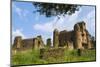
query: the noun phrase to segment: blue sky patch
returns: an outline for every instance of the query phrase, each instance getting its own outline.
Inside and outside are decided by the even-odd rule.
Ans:
[[[59,31],[64,30],[73,30],[73,28],[74,24],[80,21],[85,21],[87,26],[87,29],[92,36],[95,36],[95,6],[82,6],[78,12],[77,10],[74,14],[70,15],[66,15],[65,17],[61,16],[60,17],[59,21],[57,17],[52,17],[48,18],[43,15],[39,15],[39,13],[34,13],[32,12],[36,10],[34,6],[33,6],[31,2],[17,2],[13,1],[12,4],[12,38],[13,40],[15,36],[22,36],[24,38],[32,38],[37,36],[38,35],[42,35],[42,36],[44,40],[44,41],[48,38],[53,38],[52,33],[53,35],[53,31],[56,27]]]

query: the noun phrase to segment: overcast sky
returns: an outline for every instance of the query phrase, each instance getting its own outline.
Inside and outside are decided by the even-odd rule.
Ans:
[[[36,10],[34,6],[33,6],[31,2],[12,2],[12,38],[13,40],[15,36],[22,36],[22,38],[32,38],[37,36],[38,35],[42,35],[42,37],[44,41],[48,38],[52,38],[53,37],[52,34],[54,29],[57,28],[59,31],[64,30],[73,30],[73,28],[74,24],[80,21],[85,21],[86,23],[87,30],[88,30],[91,35],[95,36],[95,7],[93,6],[82,6],[79,11],[76,11],[75,14],[69,15],[64,16],[66,17],[60,16],[60,18],[61,19],[57,20],[59,18],[55,17],[52,17],[48,18],[43,15],[39,15],[39,13],[33,13],[34,10]]]

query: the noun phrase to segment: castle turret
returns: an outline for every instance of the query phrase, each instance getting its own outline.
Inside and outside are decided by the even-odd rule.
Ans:
[[[84,21],[83,21],[80,23],[79,24],[82,32],[86,30],[86,25]]]
[[[44,47],[44,43],[42,39],[42,38],[41,34],[40,36],[38,36],[32,40],[35,40],[33,41],[34,43],[33,44],[35,49],[42,48]]]
[[[34,38],[33,41],[33,47],[34,49],[38,49],[38,43],[39,43],[37,38]]]
[[[82,48],[82,38],[80,28],[79,24],[75,24],[74,29],[74,35],[75,39],[74,37],[75,48],[79,49]]]
[[[18,37],[15,37],[14,43],[14,47],[18,49],[21,48],[22,41],[22,37],[20,36],[16,36]]]
[[[58,47],[59,43],[59,32],[56,28],[53,33],[53,45],[56,49]]]

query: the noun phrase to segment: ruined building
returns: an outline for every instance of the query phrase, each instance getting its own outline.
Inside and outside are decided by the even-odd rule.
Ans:
[[[44,47],[44,43],[41,36],[37,36],[36,38],[24,39],[23,40],[21,36],[19,36],[15,37],[15,38],[13,46],[13,49],[22,50],[30,49],[34,49],[43,48]]]
[[[59,32],[57,29],[54,30],[53,35],[53,41],[54,47],[66,47],[70,49],[89,49],[93,48],[93,45],[90,38],[89,33],[86,29],[86,25],[84,21],[83,21],[81,22],[80,22],[74,25],[74,30],[70,31],[68,31],[64,30]]]
[[[74,29],[70,31],[62,30],[64,31],[58,31],[56,28],[53,32],[53,47],[56,48],[61,47],[65,47],[69,49],[89,49],[93,48],[93,44],[92,43],[89,35],[90,35],[88,31],[86,29],[86,25],[84,21],[77,23],[74,25]],[[19,36],[15,37],[13,48],[14,47],[16,49],[24,50],[27,49],[32,49],[32,48],[36,49],[40,48],[44,48],[44,43],[42,39],[42,36],[38,36],[35,38],[27,39],[23,39]],[[48,38],[46,44],[47,42],[47,46],[50,47],[51,45],[51,40],[52,39]]]

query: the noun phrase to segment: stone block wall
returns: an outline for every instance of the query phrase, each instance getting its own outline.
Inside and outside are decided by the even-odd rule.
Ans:
[[[18,50],[22,51],[21,50],[35,49],[39,49],[44,47],[44,43],[41,36],[37,36],[36,38],[22,39],[22,37],[20,36],[19,36],[15,37],[15,38],[13,46],[13,49]]]
[[[49,49],[42,48],[44,49],[40,49],[40,58],[43,59],[47,59],[51,57],[54,58],[63,58],[64,56],[64,54],[65,48],[47,48]]]
[[[74,29],[70,31],[65,30],[61,31],[58,31],[56,28],[53,32],[53,41],[52,39],[53,43],[53,48],[66,47],[69,49],[89,49],[93,48],[92,43],[91,42],[93,41],[91,41],[89,32],[86,30],[86,25],[84,21],[80,21],[82,22],[79,22],[74,25]],[[42,39],[42,36],[40,35],[36,37],[31,39],[30,38],[28,39],[22,39],[20,36],[16,37],[15,38],[14,43],[14,47],[18,49],[24,49],[25,47],[25,49],[29,48],[29,49],[33,48],[36,49],[40,48],[44,48],[44,43]],[[49,48],[50,47],[52,42],[51,43],[51,38],[48,38],[46,42],[46,44]]]

